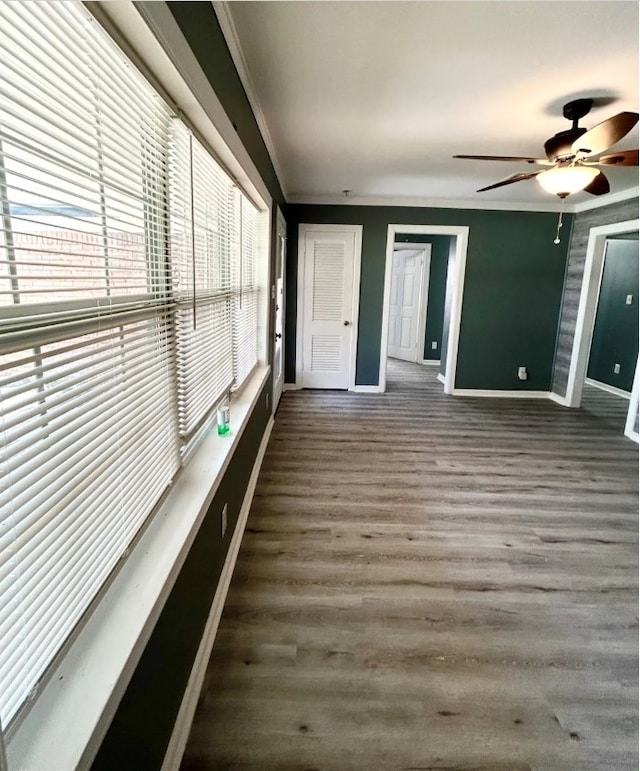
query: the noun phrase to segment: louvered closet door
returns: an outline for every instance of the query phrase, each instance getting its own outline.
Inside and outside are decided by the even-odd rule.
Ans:
[[[357,330],[355,326],[353,294],[356,244],[356,234],[352,231],[337,231],[307,230],[305,237],[303,348],[303,387],[312,388],[348,389],[352,348],[356,344]]]

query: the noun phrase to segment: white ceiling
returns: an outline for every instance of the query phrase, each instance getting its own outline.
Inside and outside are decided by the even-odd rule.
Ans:
[[[226,6],[239,50],[233,52],[263,127],[287,200],[302,202],[344,200],[341,190],[350,189],[350,202],[401,199],[434,202],[543,206],[557,202],[533,180],[478,194],[476,189],[532,167],[525,164],[451,159],[454,154],[544,155],[543,142],[554,133],[571,127],[561,113],[564,102],[580,96],[598,97],[602,103],[579,123],[589,128],[619,111],[638,111],[638,3],[625,0],[513,0],[404,0],[231,2]],[[607,168],[613,194],[639,185],[637,168]],[[638,146],[638,127],[616,146],[616,150]],[[594,198],[582,192],[572,197],[574,202]]]

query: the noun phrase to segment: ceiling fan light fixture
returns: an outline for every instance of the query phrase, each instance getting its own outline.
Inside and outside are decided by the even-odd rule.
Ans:
[[[538,174],[536,178],[545,191],[563,197],[578,192],[588,186],[593,180],[600,173],[598,169],[588,166],[576,165],[578,166],[561,166],[553,168]]]

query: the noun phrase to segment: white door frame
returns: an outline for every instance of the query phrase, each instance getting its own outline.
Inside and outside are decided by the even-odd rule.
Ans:
[[[637,361],[630,401],[630,404],[626,420],[624,434],[637,443],[640,443],[640,435],[635,429],[635,424],[640,408],[640,355]]]
[[[273,388],[272,411],[274,415],[278,406],[284,387],[285,328],[286,310],[286,221],[280,208],[276,206],[276,248],[280,254],[276,258],[276,269],[272,286],[274,291],[274,336],[278,331],[275,327],[275,320],[277,312],[275,306],[279,301],[277,290],[277,266],[279,260],[282,276],[282,307],[280,311],[281,327],[280,334],[281,374],[280,381],[276,380],[278,375],[273,366]],[[278,343],[274,338],[274,350]]]
[[[387,355],[392,265],[395,239],[397,234],[443,235],[455,237],[455,253],[452,302],[450,316],[444,384],[444,392],[451,395],[454,390],[460,327],[469,231],[469,226],[407,225],[389,224],[388,228],[385,271],[382,327],[380,356],[379,391],[386,391],[386,359]]]
[[[640,220],[636,219],[617,223],[593,227],[589,230],[585,265],[578,310],[565,399],[566,406],[577,408],[581,404],[583,388],[586,376],[595,321],[605,254],[607,238],[612,235],[640,230]]]
[[[417,328],[416,343],[416,358],[415,363],[425,363],[424,356],[424,350],[426,335],[426,326],[428,293],[430,273],[431,257],[431,244],[427,243],[402,243],[401,245],[397,244],[395,251],[409,250],[418,251],[419,255],[422,259],[422,264],[420,269],[418,311],[416,324]]]
[[[302,222],[299,226],[297,259],[298,263],[297,278],[296,337],[296,375],[295,388],[302,388],[303,358],[304,304],[305,239],[307,231],[334,232],[349,232],[354,234],[355,238],[354,272],[352,301],[353,305],[353,316],[350,327],[350,356],[348,390],[352,391],[357,390],[355,384],[358,341],[358,330],[360,287],[362,240],[363,225],[317,224]]]

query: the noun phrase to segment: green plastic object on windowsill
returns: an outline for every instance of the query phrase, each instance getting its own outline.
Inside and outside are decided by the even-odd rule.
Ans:
[[[225,402],[217,408],[217,427],[218,435],[223,436],[230,434],[230,408],[228,402]]]

